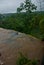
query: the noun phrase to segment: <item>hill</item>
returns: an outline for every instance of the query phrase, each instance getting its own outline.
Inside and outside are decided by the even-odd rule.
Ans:
[[[44,35],[44,32],[43,33],[41,32],[41,28],[44,30],[44,26],[43,26],[44,25],[44,11],[38,12],[37,10],[36,12],[33,12],[29,14],[28,13],[25,13],[23,12],[23,13],[8,13],[8,14],[3,14],[3,15],[0,15],[0,27],[5,28],[5,29],[11,29],[11,30],[15,30],[24,33],[32,35],[40,39],[44,38],[43,34]],[[43,19],[43,24],[42,25],[40,25],[40,22],[42,22]],[[43,26],[42,28],[41,26]]]

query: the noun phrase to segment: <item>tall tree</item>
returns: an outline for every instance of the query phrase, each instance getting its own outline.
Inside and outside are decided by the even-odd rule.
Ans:
[[[24,11],[25,12],[25,16],[24,21],[25,19],[24,23],[25,27],[25,32],[29,33],[29,31],[32,31],[28,29],[30,28],[31,30],[30,23],[31,18],[32,18],[30,13],[34,10],[36,10],[37,7],[33,4],[32,4],[30,0],[25,0],[24,2],[19,5],[21,6],[17,8],[17,13],[23,12]],[[28,31],[27,32],[27,30],[28,30]]]
[[[18,13],[24,10],[26,12],[31,13],[34,9],[35,11],[37,7],[33,4],[32,4],[30,0],[25,0],[23,4],[22,2],[20,5],[21,6],[17,8],[17,11]]]

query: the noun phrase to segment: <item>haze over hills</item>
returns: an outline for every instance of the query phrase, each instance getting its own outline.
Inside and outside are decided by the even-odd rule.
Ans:
[[[17,9],[17,8],[20,4],[21,3],[25,0],[3,0],[1,1],[0,2],[0,13],[3,13],[1,14],[6,13],[15,13]],[[37,10],[40,11],[40,5],[43,12],[44,10],[44,1],[41,0],[32,0],[32,4],[33,3],[37,6]],[[39,2],[41,1],[41,3]]]

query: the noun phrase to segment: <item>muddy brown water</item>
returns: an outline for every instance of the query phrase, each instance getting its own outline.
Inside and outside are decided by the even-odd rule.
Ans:
[[[16,65],[16,62],[19,56],[19,52],[23,52],[21,53],[26,56],[26,57],[31,59],[35,59],[35,58],[40,60],[40,61],[39,65],[41,65],[41,61],[44,54],[44,42],[41,41],[36,38],[29,35],[23,34],[25,33],[19,33],[19,31],[17,35],[17,32],[12,30],[8,30],[0,28],[0,51],[1,55],[0,59],[3,63],[4,61],[4,65]]]

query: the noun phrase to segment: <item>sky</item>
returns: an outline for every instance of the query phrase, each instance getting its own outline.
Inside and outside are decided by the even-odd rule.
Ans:
[[[24,0],[0,0],[0,13],[12,13],[16,12],[17,8],[17,6],[18,8],[21,2],[24,2]],[[36,1],[37,0],[32,0],[33,3],[37,4]]]

